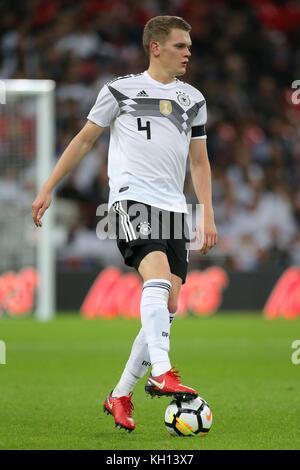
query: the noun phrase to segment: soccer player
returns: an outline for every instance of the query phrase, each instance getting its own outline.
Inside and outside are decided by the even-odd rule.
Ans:
[[[87,123],[69,144],[33,203],[32,214],[35,224],[41,227],[41,218],[51,202],[52,191],[59,181],[80,162],[106,128],[110,126],[111,133],[109,150],[108,171],[110,190],[109,203],[110,213],[116,217],[117,243],[126,264],[135,267],[144,281],[140,310],[142,327],[133,344],[129,359],[118,383],[104,402],[104,410],[114,416],[115,425],[131,431],[136,428],[132,415],[132,392],[138,380],[145,375],[151,364],[152,370],[145,387],[146,393],[155,396],[171,396],[189,399],[197,396],[197,391],[181,383],[179,375],[171,366],[169,356],[169,342],[170,324],[175,314],[181,285],[185,282],[188,262],[187,239],[184,228],[187,209],[183,190],[187,156],[189,155],[192,180],[198,201],[204,206],[204,242],[200,251],[205,254],[218,242],[212,205],[211,176],[206,146],[205,124],[207,119],[205,98],[196,88],[176,78],[185,74],[191,53],[190,25],[180,17],[170,16],[158,16],[149,20],[145,26],[143,36],[144,49],[149,56],[149,68],[142,73],[117,78],[103,86],[87,118]],[[135,226],[129,209],[138,203],[143,205],[146,220]],[[168,219],[171,224],[170,237],[159,236],[153,239],[152,229],[155,224],[161,228],[162,221]],[[181,237],[174,236],[177,217],[183,221]]]

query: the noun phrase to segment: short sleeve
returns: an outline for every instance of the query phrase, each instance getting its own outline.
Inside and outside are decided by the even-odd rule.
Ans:
[[[117,116],[119,111],[119,107],[114,97],[107,86],[108,85],[104,85],[100,92],[94,105],[88,114],[87,119],[93,122],[102,127],[108,127]]]
[[[197,114],[194,119],[192,124],[191,133],[191,138],[193,139],[198,138],[202,139],[206,138],[206,134],[205,125],[207,121],[207,111],[206,104],[205,100],[203,100],[198,103],[199,108]]]

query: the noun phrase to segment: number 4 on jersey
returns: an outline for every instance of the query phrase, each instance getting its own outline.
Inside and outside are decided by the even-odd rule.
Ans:
[[[147,133],[147,140],[150,140],[151,138],[151,132],[150,125],[150,121],[146,121],[146,126],[142,126],[141,118],[137,118],[138,131],[146,131]]]

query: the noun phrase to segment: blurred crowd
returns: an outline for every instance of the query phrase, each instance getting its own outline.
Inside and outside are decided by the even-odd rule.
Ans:
[[[143,0],[88,0],[75,2],[68,0],[29,0],[25,2],[0,0],[0,78],[52,79],[56,81],[56,153],[57,159],[72,138],[82,127],[102,85],[115,76],[141,72],[148,67],[141,43],[143,27],[146,21],[155,15],[166,14],[182,16],[192,25],[192,57],[187,74],[183,79],[200,89],[206,98],[208,110],[208,149],[212,169],[214,209],[219,236],[219,245],[200,262],[211,263],[242,271],[250,271],[293,264],[300,265],[300,98],[295,81],[300,79],[300,1],[284,1],[252,0],[244,1],[208,0]],[[61,262],[80,266],[87,263],[108,264],[122,262],[114,242],[100,242],[96,235],[98,205],[108,200],[107,155],[109,136],[108,132],[97,144],[76,170],[59,186],[57,193],[57,248]],[[185,187],[188,203],[197,203],[188,169]],[[22,124],[10,128],[14,138],[22,128]],[[198,267],[200,258],[192,253],[192,266]],[[1,194],[5,194],[4,178],[2,173]],[[2,149],[0,156],[3,162],[6,153]]]

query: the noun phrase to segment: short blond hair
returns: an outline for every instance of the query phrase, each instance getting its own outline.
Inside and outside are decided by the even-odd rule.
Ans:
[[[151,41],[155,40],[163,42],[166,40],[172,29],[180,29],[189,32],[191,31],[191,26],[183,18],[176,16],[171,16],[165,15],[163,16],[158,16],[154,17],[147,22],[144,28],[143,35],[143,46],[145,51],[148,56],[149,54],[149,46]]]

